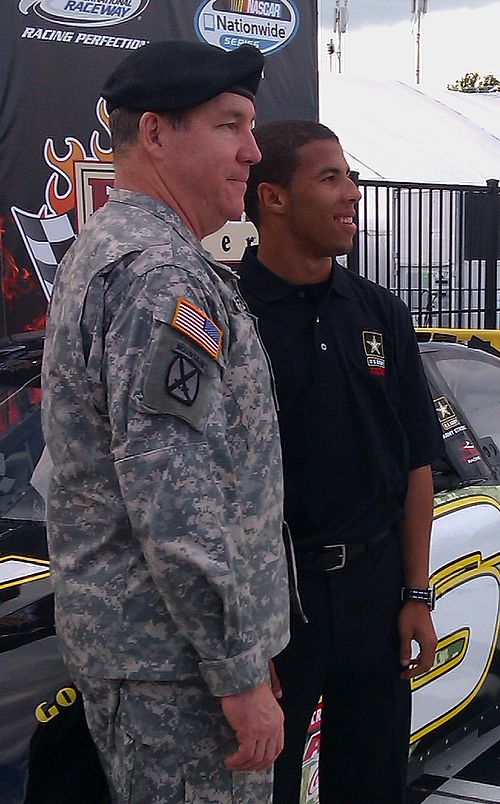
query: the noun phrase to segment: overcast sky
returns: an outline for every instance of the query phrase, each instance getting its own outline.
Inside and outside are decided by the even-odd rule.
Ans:
[[[466,72],[476,71],[483,75],[490,72],[500,78],[500,0],[494,3],[481,0],[428,0],[428,12],[422,19],[421,42],[421,76],[423,88],[443,89]],[[391,78],[409,83],[415,83],[415,38],[411,28],[411,0],[348,0],[348,29],[343,38],[343,69],[345,74],[360,75],[375,78]],[[320,0],[320,68],[323,73],[329,72],[330,63],[326,51],[326,44],[332,36],[332,23],[336,0]]]
[[[374,0],[348,0],[349,20],[350,29],[355,30],[367,25],[390,24],[408,20],[410,16],[411,0],[382,0],[378,2]],[[453,10],[459,8],[474,8],[488,4],[484,2],[474,2],[474,0],[428,0],[428,13],[434,11]],[[330,16],[335,6],[335,0],[320,0],[320,4],[325,7],[326,11],[330,10]]]

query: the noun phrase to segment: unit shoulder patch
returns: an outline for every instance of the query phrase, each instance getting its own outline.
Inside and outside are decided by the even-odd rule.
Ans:
[[[207,352],[213,359],[218,359],[222,348],[223,332],[217,324],[202,310],[186,299],[179,297],[176,308],[170,325],[183,333],[193,340]]]
[[[209,415],[211,403],[222,370],[218,361],[211,359],[201,347],[191,339],[182,334],[164,321],[156,320],[156,331],[144,363],[144,373],[139,381],[140,389],[137,401],[140,409],[149,414],[163,415],[168,414],[179,417],[202,433]]]
[[[184,355],[178,355],[173,358],[168,369],[166,381],[166,390],[169,395],[184,405],[191,406],[194,402],[198,394],[200,377],[200,370],[191,360]]]

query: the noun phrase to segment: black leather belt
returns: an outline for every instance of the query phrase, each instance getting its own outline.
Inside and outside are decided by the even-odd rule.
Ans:
[[[359,542],[327,545],[313,550],[303,551],[297,550],[295,555],[297,568],[302,571],[311,572],[330,572],[344,568],[353,558],[367,551],[381,541],[389,534],[390,530],[388,529],[369,537],[364,542]]]

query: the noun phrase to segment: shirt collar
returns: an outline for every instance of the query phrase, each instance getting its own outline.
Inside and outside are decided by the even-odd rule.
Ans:
[[[258,297],[265,301],[274,301],[281,300],[295,293],[300,286],[290,283],[267,268],[257,257],[258,246],[248,246],[245,251],[242,259],[240,271],[241,279],[244,284],[247,277],[252,283],[252,290]],[[346,271],[338,262],[334,261],[331,284],[328,294],[333,293],[342,297],[350,297],[349,278]]]
[[[173,209],[161,200],[145,194],[125,189],[113,188],[110,192],[109,200],[134,206],[146,211],[158,217],[175,230],[180,237],[184,240],[206,260],[221,269],[235,278],[238,276],[232,269],[222,263],[217,262],[214,258],[204,247],[192,231]]]

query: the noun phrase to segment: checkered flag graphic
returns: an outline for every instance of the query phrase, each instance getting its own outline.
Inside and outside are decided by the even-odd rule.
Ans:
[[[50,299],[57,266],[68,249],[77,237],[67,214],[45,218],[43,218],[15,207],[10,208],[47,299]]]

